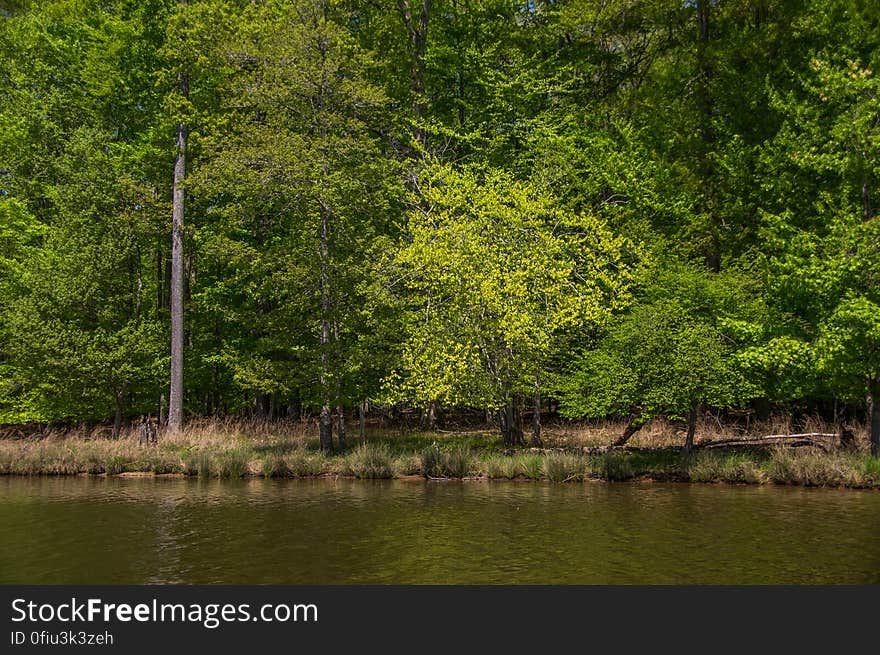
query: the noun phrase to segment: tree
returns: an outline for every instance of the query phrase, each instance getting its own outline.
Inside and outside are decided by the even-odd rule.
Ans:
[[[547,195],[500,172],[436,166],[423,174],[420,186],[425,205],[410,214],[404,241],[396,259],[402,297],[410,310],[399,371],[387,384],[390,391],[420,403],[438,399],[454,404],[476,404],[495,410],[505,445],[523,443],[519,409],[520,397],[539,389],[555,334],[571,327],[602,322],[612,310],[627,304],[636,255],[633,247],[593,217],[562,212]]]
[[[143,126],[155,118],[155,103],[151,103],[140,78],[128,69],[136,46],[156,24],[115,3],[85,7],[79,2],[25,7],[11,18],[4,18],[0,49],[18,54],[1,58],[4,92],[0,98],[0,194],[7,209],[2,218],[25,228],[10,253],[9,266],[1,275],[3,314],[0,349],[7,357],[9,377],[5,399],[14,415],[42,421],[114,417],[114,429],[117,433],[127,410],[151,411],[156,367],[165,360],[155,346],[163,331],[149,299],[156,293],[149,271],[150,246],[157,234],[155,218],[161,207],[149,175],[152,150],[143,140]]]
[[[653,271],[654,280],[633,310],[618,319],[594,348],[584,351],[562,383],[562,411],[564,415],[602,417],[613,415],[630,417],[629,427],[615,445],[623,445],[643,424],[660,415],[686,421],[687,429],[683,452],[686,456],[693,446],[697,419],[704,406],[727,407],[749,397],[750,385],[738,370],[732,356],[736,342],[733,336],[736,327],[734,311],[742,311],[735,294],[730,292],[732,279],[686,267],[677,270]]]
[[[249,6],[241,13],[237,31],[218,47],[230,74],[220,87],[220,110],[199,141],[206,155],[193,176],[194,188],[210,201],[208,220],[195,236],[211,267],[196,293],[197,308],[222,337],[209,357],[231,370],[234,383],[261,396],[301,394],[301,399],[319,407],[320,443],[324,451],[333,451],[333,410],[340,448],[345,448],[344,413],[367,385],[351,380],[354,371],[366,369],[351,359],[366,323],[362,319],[367,275],[389,224],[390,210],[398,194],[395,162],[385,157],[381,134],[387,98],[365,78],[371,60],[342,26],[347,17],[322,0],[299,0]]]

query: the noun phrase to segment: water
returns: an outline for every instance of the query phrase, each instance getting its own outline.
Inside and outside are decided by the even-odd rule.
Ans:
[[[715,584],[880,583],[880,491],[642,483],[555,484],[527,482],[463,482],[311,480],[210,482],[184,479],[54,478],[2,477],[0,487],[0,584],[215,584]]]

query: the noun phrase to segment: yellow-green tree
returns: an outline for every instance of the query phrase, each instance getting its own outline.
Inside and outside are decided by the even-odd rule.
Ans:
[[[612,311],[628,304],[636,256],[632,246],[593,216],[565,212],[554,204],[553,198],[528,183],[517,181],[500,172],[435,165],[424,172],[420,183],[421,203],[409,216],[403,244],[396,258],[396,274],[405,290],[409,313],[399,370],[388,385],[409,400],[482,406],[496,411],[505,445],[523,443],[519,406],[526,393],[540,402],[540,388],[557,333],[604,321]],[[537,429],[532,440],[541,438]]]

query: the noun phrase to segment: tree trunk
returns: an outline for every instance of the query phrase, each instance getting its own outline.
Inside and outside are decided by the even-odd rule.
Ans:
[[[124,382],[121,387],[115,391],[115,407],[116,405],[114,420],[114,424],[112,433],[112,437],[115,439],[119,437],[121,426],[123,410],[125,390],[127,385]]]
[[[690,406],[687,418],[687,431],[685,444],[682,453],[684,460],[689,457],[693,447],[699,406],[696,402]]]
[[[346,447],[345,415],[343,406],[341,403],[337,405],[337,426],[339,450],[344,453]]]
[[[541,447],[543,444],[541,436],[541,408],[542,410],[540,387],[540,379],[537,374],[535,377],[534,399],[533,422],[533,426],[531,444],[534,447]]]
[[[332,429],[332,420],[330,406],[330,397],[329,382],[327,378],[328,358],[328,351],[331,333],[330,314],[329,271],[329,219],[326,212],[322,207],[321,214],[321,233],[320,242],[321,272],[321,302],[320,363],[319,384],[322,396],[322,405],[319,422],[320,447],[323,452],[333,452]]]
[[[330,408],[328,403],[324,402],[321,409],[319,420],[319,438],[321,451],[325,453],[329,453],[333,451],[332,431],[332,420]]]
[[[178,432],[182,425],[184,330],[183,319],[184,258],[183,241],[185,192],[183,186],[186,174],[186,161],[188,129],[185,124],[179,123],[177,129],[177,151],[174,168],[172,208],[172,251],[171,274],[171,356],[168,430],[172,433]],[[188,84],[186,76],[181,74],[179,82],[179,90],[185,97],[188,93]]]
[[[514,399],[509,399],[505,404],[498,412],[500,429],[502,434],[503,442],[505,446],[520,446],[524,444],[523,432],[520,420],[520,415]]]
[[[164,261],[164,253],[160,244],[157,248],[156,259],[157,257],[156,280],[156,309],[158,315],[164,308],[164,269],[163,265]]]
[[[718,216],[712,202],[713,191],[712,184],[714,173],[714,165],[709,153],[715,140],[715,135],[712,122],[715,110],[709,82],[714,74],[707,53],[710,37],[710,0],[697,0],[698,37],[697,52],[697,60],[699,72],[698,90],[701,107],[700,131],[706,150],[701,156],[702,177],[706,188],[702,192],[705,198],[704,210],[710,217],[711,231],[708,248],[705,257],[706,267],[715,272],[719,272],[721,263],[721,247],[719,233],[720,229]]]
[[[615,447],[621,447],[627,443],[631,437],[643,427],[644,423],[635,423],[639,419],[638,415],[632,415],[629,420],[627,426],[622,434],[612,445]]]
[[[359,406],[359,439],[361,443],[365,443],[365,430],[366,400],[362,400]]]
[[[161,428],[165,427],[166,423],[166,398],[164,394],[160,394],[159,404],[158,419],[158,426]]]
[[[254,399],[254,418],[260,421],[264,420],[265,416],[264,406],[264,395],[262,391],[256,391]]]
[[[871,454],[875,457],[880,457],[880,378],[872,382],[870,390],[871,408],[870,432]]]
[[[425,57],[428,27],[432,4],[432,0],[420,0],[419,15],[415,16],[411,4],[411,0],[398,0],[398,7],[404,22],[410,44],[410,82],[412,97],[412,108],[414,120],[416,124],[414,128],[414,137],[420,147],[424,150],[426,146],[427,136],[420,124],[426,110],[426,80]]]

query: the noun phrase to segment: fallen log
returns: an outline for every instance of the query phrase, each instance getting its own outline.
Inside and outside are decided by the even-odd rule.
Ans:
[[[812,445],[827,448],[831,445],[828,440],[836,439],[839,435],[835,433],[800,433],[802,434],[752,436],[714,440],[698,443],[697,448],[708,448],[745,445],[753,445],[780,444],[793,446]]]

